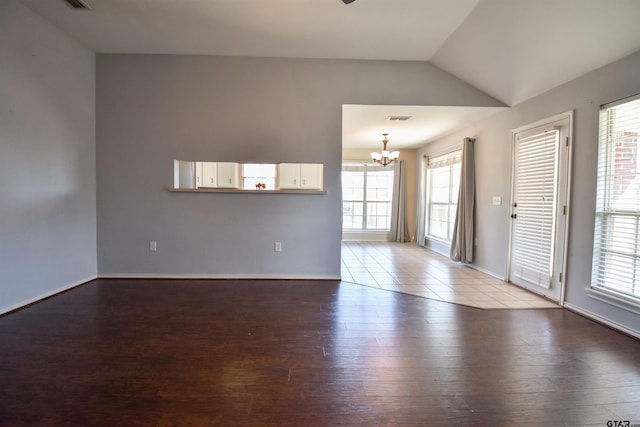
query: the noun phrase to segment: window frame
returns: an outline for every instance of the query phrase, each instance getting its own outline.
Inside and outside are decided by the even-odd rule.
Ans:
[[[461,167],[462,159],[462,149],[460,148],[438,156],[429,159],[427,166],[427,184],[425,189],[426,193],[425,214],[425,239],[451,244],[452,234],[452,226],[455,220],[455,211],[457,207],[459,192],[456,188],[459,190],[460,180],[460,170],[458,170],[457,187],[454,185],[455,179],[454,174],[455,166]],[[448,190],[448,202],[433,202],[434,191],[433,186],[434,179],[433,176],[434,171],[445,167],[448,168],[449,181]],[[446,239],[438,235],[432,234],[432,219],[434,206],[447,206],[447,220],[446,225],[447,235]],[[453,208],[454,215],[451,214]],[[455,197],[455,203],[452,202]]]
[[[632,307],[633,312],[640,307],[640,195],[636,194],[630,201],[631,207],[626,207],[616,204],[616,197],[622,189],[618,186],[627,174],[620,171],[625,165],[618,164],[617,152],[628,135],[623,135],[629,131],[616,130],[618,107],[634,103],[640,111],[640,94],[600,106],[599,120],[597,182],[592,267],[590,295],[614,304],[626,308]],[[639,187],[635,190],[640,194],[640,147],[640,116],[633,122],[633,112],[631,118],[633,126],[638,126],[638,130],[635,134],[635,184]],[[626,228],[621,229],[616,233],[614,228],[616,219],[621,220],[625,218],[635,222],[634,233],[635,237],[627,238],[630,230]],[[623,286],[614,286],[627,271],[623,266],[628,266],[631,262],[631,283],[628,290]],[[629,260],[616,268],[614,257],[624,258]],[[625,252],[621,247],[628,246],[631,241],[633,248]],[[623,155],[622,160],[630,158]]]
[[[391,164],[385,167],[365,161],[349,160],[345,160],[342,164],[341,174],[350,171],[345,171],[345,166],[348,168],[354,168],[357,173],[359,168],[362,168],[363,177],[362,188],[362,199],[346,199],[344,196],[344,177],[342,186],[343,192],[342,202],[343,210],[343,222],[342,231],[348,233],[387,233],[390,231],[391,219],[391,209],[393,197],[393,182],[395,170]],[[389,192],[389,200],[369,200],[367,196],[367,186],[369,181],[368,174],[375,171],[383,171],[390,172],[388,194]],[[345,203],[362,203],[362,228],[346,228],[344,225],[344,209]],[[387,228],[369,228],[368,219],[370,210],[369,206],[374,204],[386,204],[387,215],[375,215],[378,217],[387,217]]]

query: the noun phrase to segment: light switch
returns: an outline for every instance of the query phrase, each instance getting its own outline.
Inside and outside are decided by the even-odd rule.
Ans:
[[[493,196],[492,200],[492,204],[495,206],[499,206],[502,205],[502,197],[500,196]]]

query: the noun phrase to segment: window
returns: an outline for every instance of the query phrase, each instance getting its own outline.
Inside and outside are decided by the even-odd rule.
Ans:
[[[385,167],[380,165],[358,162],[343,163],[342,176],[343,198],[343,230],[382,230],[386,231],[390,230],[391,212],[391,206],[393,187],[393,170],[392,166]]]
[[[454,225],[460,181],[462,151],[461,150],[431,159],[428,165],[427,205],[427,209],[425,229],[428,237],[439,239],[450,242]]]
[[[640,96],[603,106],[600,112],[600,122],[595,233],[594,234],[594,250],[591,287],[640,304],[640,165],[638,153],[638,143],[640,132]]]
[[[261,189],[275,190],[276,168],[276,164],[256,164],[246,163],[242,165],[243,190],[253,190],[258,189],[258,184],[264,184]]]

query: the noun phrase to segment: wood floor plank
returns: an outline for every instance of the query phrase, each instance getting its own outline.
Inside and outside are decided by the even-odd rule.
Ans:
[[[483,310],[352,284],[326,281],[160,280],[101,279],[0,317],[0,425],[303,425],[307,426],[398,425],[603,425],[610,419],[626,419],[640,424],[640,342],[565,310]]]

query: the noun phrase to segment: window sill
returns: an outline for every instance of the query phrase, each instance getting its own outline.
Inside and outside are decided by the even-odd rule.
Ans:
[[[229,188],[200,188],[196,189],[190,188],[169,188],[168,191],[180,193],[238,193],[261,194],[301,194],[320,195],[327,194],[327,192],[323,190],[287,189],[275,190],[249,190]]]
[[[451,244],[451,242],[444,239],[432,236],[427,235],[425,238],[428,242],[429,241],[443,245],[450,246]]]
[[[390,230],[370,229],[343,229],[343,232],[347,233],[360,234],[387,234],[391,231]]]
[[[636,302],[606,291],[589,287],[585,288],[589,297],[597,300],[617,307],[622,309],[636,314],[640,314],[640,304]]]

